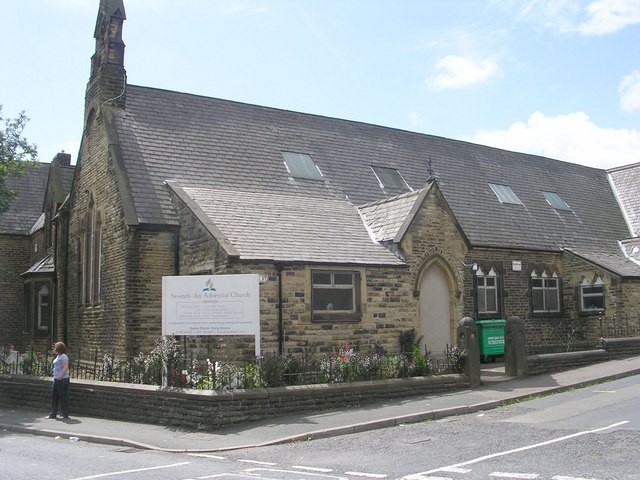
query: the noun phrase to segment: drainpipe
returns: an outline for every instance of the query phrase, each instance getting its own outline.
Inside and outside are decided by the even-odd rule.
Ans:
[[[282,275],[283,265],[280,263],[275,263],[276,268],[278,276],[278,351],[281,356],[284,352],[284,337],[283,316],[282,293]]]

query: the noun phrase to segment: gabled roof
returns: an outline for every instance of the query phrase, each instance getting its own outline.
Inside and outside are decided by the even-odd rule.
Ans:
[[[421,198],[422,189],[381,200],[362,205],[359,208],[366,223],[377,241],[381,242],[392,241],[404,223],[416,202],[418,198]]]
[[[438,137],[360,123],[186,94],[128,85],[126,109],[114,112],[115,142],[120,144],[121,160],[130,186],[133,210],[139,223],[176,224],[177,220],[163,181],[170,179],[193,187],[289,197],[293,203],[299,198],[347,201],[360,206],[386,197],[370,167],[374,165],[397,169],[412,189],[420,189],[433,173],[449,206],[471,246],[560,251],[561,247],[614,243],[630,235],[604,170]],[[324,176],[321,181],[289,177],[282,159],[282,151],[309,154]],[[490,187],[490,183],[509,185],[523,205],[501,204]],[[542,192],[555,192],[569,206],[569,210],[558,210],[549,205]]]
[[[640,163],[629,165],[608,170],[609,176],[614,186],[618,198],[625,213],[625,217],[634,236],[640,236]]]
[[[228,253],[242,260],[285,262],[344,264],[359,265],[403,265],[403,262],[369,236],[356,207],[346,200],[305,197],[292,198],[280,194],[248,192],[181,186],[173,182],[168,182],[169,186],[191,210]]]
[[[25,173],[19,177],[7,177],[4,182],[8,188],[17,192],[19,196],[10,200],[8,210],[0,215],[0,234],[19,235],[28,235],[30,231],[42,213],[43,197],[45,190],[50,167],[50,163],[41,163],[35,166],[28,167]]]

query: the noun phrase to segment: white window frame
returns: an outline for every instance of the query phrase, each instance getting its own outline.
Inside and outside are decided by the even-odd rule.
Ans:
[[[588,282],[585,278],[580,286],[580,311],[586,313],[602,312],[605,308],[605,298],[604,283],[599,275],[593,282]],[[585,300],[589,298],[596,298],[598,297],[602,299],[602,307],[591,307],[589,308],[585,306]],[[593,288],[595,287],[600,287],[600,293],[585,293],[586,288]]]
[[[51,312],[51,291],[50,287],[46,284],[41,284],[36,294],[36,304],[37,326],[38,331],[45,331],[49,329]],[[45,319],[43,313],[43,308],[47,308],[47,314]],[[48,302],[44,302],[42,298],[46,296],[48,298]]]
[[[312,302],[312,309],[314,313],[355,313],[357,309],[356,272],[352,271],[330,270],[312,270],[311,274]],[[327,290],[329,289],[334,290],[351,290],[351,300],[352,308],[347,310],[339,310],[330,308],[320,309],[315,309],[315,290]],[[335,284],[335,274],[342,275],[351,275],[351,284]],[[318,284],[314,283],[314,276],[318,274],[330,275],[330,283],[326,284]]]
[[[531,275],[532,283],[531,282],[532,298],[532,313],[560,313],[560,279],[555,271],[550,278],[545,271],[539,276],[534,270]],[[541,292],[542,298],[542,309],[535,309],[536,306],[534,302],[534,291],[538,291]],[[555,298],[555,302],[557,306],[557,309],[552,310],[548,308],[549,295],[553,295]],[[535,286],[534,283],[535,280],[541,280],[541,286]],[[555,286],[550,286],[551,283],[555,283]]]
[[[493,267],[492,267],[486,275],[481,267],[476,271],[477,283],[476,281],[477,291],[477,298],[478,314],[486,315],[487,314],[498,314],[500,310],[498,291],[499,289],[499,278]],[[495,310],[490,310],[486,309],[488,304],[487,299],[493,290],[492,296],[495,303]],[[490,278],[494,279],[494,286],[486,286],[486,278]],[[485,309],[486,310],[480,310],[482,297]],[[482,278],[482,285],[479,283]]]

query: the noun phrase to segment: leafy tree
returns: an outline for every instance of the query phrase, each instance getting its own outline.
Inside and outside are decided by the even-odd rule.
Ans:
[[[27,167],[36,164],[37,154],[37,150],[35,144],[31,144],[22,135],[25,126],[29,119],[23,110],[15,119],[3,118],[2,113],[2,106],[0,103],[0,124],[4,123],[4,128],[0,130],[0,213],[6,212],[10,199],[17,196],[16,192],[8,188],[5,184],[5,180],[7,176],[19,176],[25,173]]]

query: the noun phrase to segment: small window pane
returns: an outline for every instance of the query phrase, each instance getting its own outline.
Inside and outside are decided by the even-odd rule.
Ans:
[[[540,289],[536,289],[532,291],[532,303],[533,311],[543,311],[544,309],[544,302],[543,291]]]
[[[331,285],[331,273],[313,273],[313,284],[316,285]]]
[[[283,159],[288,171],[293,177],[320,180],[322,179],[322,175],[318,168],[309,155],[305,154],[282,152]]]
[[[487,312],[497,312],[497,303],[496,299],[495,290],[487,290],[486,311]]]
[[[545,304],[546,310],[551,312],[555,312],[559,311],[558,294],[558,289],[550,289],[545,291]]]
[[[336,273],[334,276],[335,285],[346,285],[351,286],[353,283],[353,274],[349,273]]]
[[[489,184],[489,185],[501,203],[516,204],[522,205],[522,203],[515,193],[513,191],[510,186],[506,185],[494,184]]]
[[[542,286],[542,279],[532,279],[532,286],[537,288],[541,288]]]
[[[351,289],[315,289],[313,297],[313,309],[317,311],[331,311],[335,310],[340,311],[353,311],[353,297]]]

